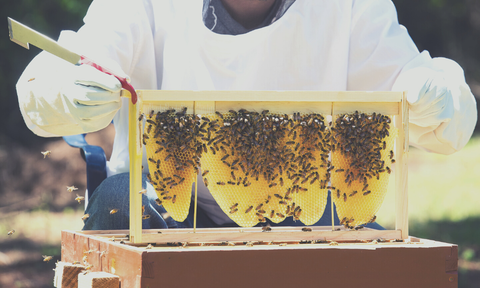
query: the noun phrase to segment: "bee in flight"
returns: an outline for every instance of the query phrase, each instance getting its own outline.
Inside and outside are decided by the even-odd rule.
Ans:
[[[75,200],[78,201],[79,205],[81,202],[82,201],[85,199],[83,196],[79,196],[77,193],[77,198],[76,196]]]
[[[74,186],[65,186],[67,187],[67,191],[70,192],[74,192],[72,191],[78,190],[78,188]]]
[[[50,262],[48,261],[52,260],[53,256],[50,256],[42,255],[44,263],[45,262]]]
[[[42,155],[43,153],[44,159],[49,156],[51,155],[51,151],[47,151],[49,150],[42,152],[41,151]]]

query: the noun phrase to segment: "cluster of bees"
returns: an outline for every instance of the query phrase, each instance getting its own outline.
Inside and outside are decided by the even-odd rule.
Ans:
[[[147,116],[143,138],[143,142],[151,152],[148,156],[150,174],[147,176],[157,191],[159,205],[178,203],[179,186],[191,187],[202,163],[202,155],[213,155],[216,162],[220,162],[223,171],[220,178],[218,173],[213,176],[208,167],[202,167],[202,178],[206,186],[241,188],[249,188],[254,182],[263,181],[274,193],[267,195],[263,201],[241,206],[237,200],[232,202],[222,209],[229,215],[254,213],[259,222],[266,222],[265,218],[283,218],[291,216],[298,221],[303,213],[300,201],[296,203],[293,198],[293,194],[300,194],[314,187],[318,189],[329,189],[337,192],[337,198],[348,196],[331,185],[331,173],[344,173],[345,183],[349,184],[360,179],[364,182],[363,189],[348,194],[361,192],[365,196],[372,192],[366,179],[373,178],[386,171],[390,174],[390,170],[379,151],[387,145],[381,139],[389,135],[390,117],[378,114],[369,115],[359,112],[338,117],[333,123],[326,124],[324,117],[317,113],[305,114],[275,114],[265,110],[261,112],[249,111],[243,109],[206,115],[190,115],[186,108],[179,110],[172,109],[156,112],[152,110]],[[330,152],[339,151],[350,160],[350,168],[346,169],[334,167],[330,159]],[[161,169],[166,162],[172,163],[169,169]],[[349,226],[350,221],[345,218],[344,225]],[[272,208],[271,201],[280,204]],[[189,195],[191,191],[184,191]]]
[[[340,115],[336,118],[332,129],[333,133],[332,142],[332,163],[337,168],[332,171],[332,183],[331,190],[336,192],[335,202],[342,225],[353,229],[363,224],[374,222],[376,218],[374,215],[383,201],[388,183],[388,176],[391,172],[390,164],[395,163],[393,147],[396,130],[391,129],[391,118],[377,113],[369,114],[356,112],[349,114]]]
[[[389,135],[391,119],[387,116],[378,114],[369,115],[357,112],[350,114],[346,114],[336,119],[334,128],[333,147],[337,147],[342,154],[350,160],[351,169],[339,169],[334,172],[345,172],[345,183],[350,184],[357,179],[363,181],[365,185],[362,191],[365,196],[372,192],[368,190],[367,178],[371,178],[375,177],[379,180],[380,173],[386,172],[391,173],[391,169],[383,159],[381,151],[386,149],[386,141],[382,140]],[[396,162],[393,158],[393,151],[390,150],[389,154],[392,163]]]
[[[149,140],[154,141],[156,147],[154,154],[162,155],[162,160],[152,155],[148,158],[150,170],[154,172],[147,175],[148,179],[154,186],[159,193],[159,199],[158,204],[168,201],[174,205],[177,200],[177,194],[171,193],[175,188],[186,181],[185,172],[192,171],[197,172],[200,165],[200,158],[202,153],[206,148],[199,139],[201,132],[205,129],[200,123],[200,119],[195,116],[186,114],[187,107],[179,111],[172,109],[156,113],[152,110],[146,120],[145,131],[142,139],[145,146]],[[165,163],[172,163],[175,172],[168,176],[160,169],[163,161]]]
[[[323,116],[316,114],[301,116],[298,112],[291,115],[268,115],[269,111],[265,110],[260,113],[241,109],[237,111],[231,110],[224,117],[221,113],[217,113],[223,121],[223,126],[212,127],[216,135],[214,138],[207,137],[209,148],[215,155],[215,151],[222,150],[225,155],[221,160],[230,170],[231,179],[225,179],[226,184],[249,186],[251,178],[258,181],[260,176],[268,182],[270,188],[279,185],[284,187],[285,179],[293,180],[293,186],[291,192],[305,191],[301,184],[308,181],[312,184],[317,181],[322,182],[322,186],[326,186],[326,180],[317,172],[318,168],[311,164],[316,158],[320,157],[324,165],[328,165],[329,133],[325,125]],[[238,179],[234,172],[240,169],[249,178]]]

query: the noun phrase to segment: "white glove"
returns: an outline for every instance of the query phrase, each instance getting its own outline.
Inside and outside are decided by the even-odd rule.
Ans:
[[[72,135],[97,131],[107,126],[112,120],[121,105],[120,97],[121,83],[114,77],[99,71],[91,66],[85,65],[76,66],[46,52],[41,52],[28,66],[17,83],[17,90],[20,108],[27,126],[36,134],[44,137]]]
[[[450,154],[464,147],[472,135],[476,122],[477,116],[476,105],[474,97],[465,81],[462,68],[454,61],[444,58],[430,58],[429,52],[423,52],[405,66],[394,85],[393,90],[400,91],[407,91],[407,100],[410,104],[409,117],[409,134],[411,144],[430,151],[445,154]]]

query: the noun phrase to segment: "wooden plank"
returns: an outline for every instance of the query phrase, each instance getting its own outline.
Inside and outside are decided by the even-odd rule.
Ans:
[[[80,273],[78,276],[78,288],[119,288],[119,276],[115,275],[105,272],[90,272],[86,273]]]
[[[332,240],[343,241],[384,239],[401,239],[401,232],[396,230],[377,230],[365,228],[357,231],[341,228],[337,231],[332,231],[330,226],[310,226],[311,232],[303,232],[301,227],[272,227],[272,231],[263,233],[260,227],[244,228],[198,228],[194,234],[193,229],[155,229],[143,230],[142,239],[142,243],[190,242],[208,242],[231,241],[282,241],[321,240]],[[120,230],[112,231],[103,230],[99,231],[82,231],[83,234],[109,239],[113,235],[126,236],[118,232],[127,230]]]
[[[372,92],[366,91],[194,91],[172,90],[137,90],[137,94],[140,93],[144,101],[148,102],[161,101],[240,101],[244,102],[255,101],[280,101],[303,102],[401,102],[402,96],[402,92],[380,92],[376,91]],[[122,89],[121,97],[131,97],[128,91]]]
[[[361,113],[368,113],[370,114],[376,112],[385,115],[399,115],[399,103],[392,102],[382,103],[373,103],[351,102],[333,102],[335,114],[342,114],[353,113],[357,111]]]
[[[328,230],[320,231],[304,232],[299,229],[294,232],[288,232],[274,226],[270,232],[264,232],[259,228],[255,231],[234,232],[224,231],[220,229],[214,232],[206,232],[197,230],[195,234],[193,231],[186,231],[182,233],[177,233],[164,230],[161,234],[157,233],[153,234],[143,234],[143,239],[144,243],[157,243],[180,242],[216,242],[229,241],[233,242],[258,241],[266,242],[275,241],[294,241],[298,242],[303,240],[308,241],[316,240],[333,241],[331,240],[340,241],[369,240],[382,238],[385,239],[400,239],[401,235],[400,231],[390,230],[345,231],[334,231]]]
[[[78,284],[78,274],[84,270],[85,266],[78,264],[74,264],[66,262],[57,262],[55,270],[54,287],[61,288],[77,288]]]
[[[399,132],[399,135],[396,142],[395,153],[396,164],[395,165],[395,177],[396,181],[395,185],[395,197],[396,229],[402,231],[402,239],[406,239],[408,235],[408,161],[409,144],[408,131],[408,127],[409,119],[408,114],[409,112],[408,103],[406,99],[406,93],[403,97],[401,113],[395,118],[395,125]]]
[[[194,113],[197,114],[203,115],[206,114],[214,114],[216,110],[216,102],[212,101],[195,101],[194,104]]]

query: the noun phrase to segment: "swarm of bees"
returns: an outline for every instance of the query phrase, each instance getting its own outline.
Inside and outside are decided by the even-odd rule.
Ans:
[[[190,196],[192,184],[196,178],[196,174],[200,165],[200,158],[202,151],[202,146],[199,140],[200,126],[200,118],[187,114],[187,107],[178,111],[171,109],[161,112],[150,111],[146,118],[145,131],[143,135],[143,142],[147,147],[148,161],[150,173],[146,176],[155,188],[158,198],[157,204],[162,205],[168,210],[173,218],[178,221],[183,221],[188,214],[188,208],[190,205]]]
[[[391,117],[375,113],[371,114],[357,112],[350,114],[339,115],[336,119],[332,128],[333,133],[332,142],[332,163],[335,167],[332,174],[332,184],[331,189],[341,223],[347,228],[358,230],[364,224],[374,221],[374,215],[378,210],[383,200],[388,183],[388,176],[391,172],[390,166],[394,162],[393,143],[396,136],[396,129],[391,128]]]
[[[302,115],[298,113],[288,114],[278,114],[265,110],[258,112],[241,109],[203,117],[202,125],[207,133],[200,136],[205,150],[201,157],[201,164],[204,171],[209,171],[203,178],[213,196],[222,209],[240,226],[253,226],[259,222],[264,224],[268,218],[276,223],[283,221],[286,217],[292,217],[305,223],[314,224],[323,213],[327,193],[318,190],[325,189],[330,177],[326,171],[329,166],[330,131],[326,125],[323,116],[315,113]]]
[[[184,220],[189,211],[191,188],[197,174],[202,167],[201,177],[224,212],[238,224],[245,227],[266,222],[267,217],[277,224],[289,216],[308,225],[314,224],[323,215],[328,190],[332,191],[336,202],[348,202],[359,197],[371,197],[377,193],[371,179],[380,179],[381,175],[391,173],[390,164],[395,162],[390,141],[390,117],[378,114],[369,115],[357,112],[338,116],[334,122],[327,125],[323,116],[317,113],[303,114],[297,113],[289,114],[271,113],[267,110],[259,112],[242,109],[206,115],[187,115],[187,108],[177,110],[171,109],[157,112],[153,110],[146,116],[143,143],[146,147],[150,173],[148,177],[158,194],[157,205],[163,205],[176,221]],[[343,215],[343,225],[352,228],[369,222],[360,217]],[[330,159],[330,153],[341,155],[342,159],[348,159],[348,165],[334,163],[339,157]],[[384,160],[389,150],[390,163]],[[342,176],[340,185],[338,175]]]

